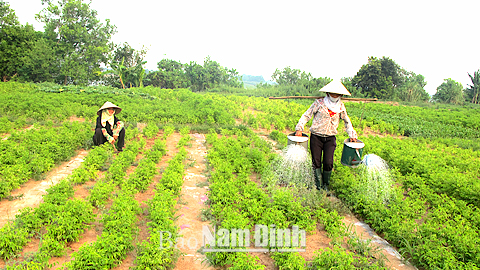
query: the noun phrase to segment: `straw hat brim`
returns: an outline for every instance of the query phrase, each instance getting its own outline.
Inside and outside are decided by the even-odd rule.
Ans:
[[[120,113],[122,109],[114,104],[110,102],[106,101],[108,102],[105,102],[101,108],[97,111],[97,115],[101,115],[102,110],[109,108],[114,108],[115,110],[115,114],[119,114]]]
[[[350,92],[348,91],[341,81],[337,81],[336,80],[332,81],[319,90],[321,92],[336,93],[334,94],[346,95],[351,96]]]

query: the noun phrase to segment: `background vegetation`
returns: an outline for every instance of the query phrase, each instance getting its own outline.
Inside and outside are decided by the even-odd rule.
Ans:
[[[296,223],[309,230],[318,225],[324,226],[331,239],[330,246],[309,262],[299,260],[299,256],[272,255],[279,269],[331,268],[340,267],[383,269],[367,250],[368,243],[349,238],[348,254],[339,241],[349,234],[336,211],[329,208],[327,201],[317,201],[320,197],[301,190],[294,192],[278,187],[268,172],[273,154],[268,144],[251,130],[263,129],[282,144],[312,100],[268,100],[269,96],[317,96],[319,89],[331,81],[328,77],[313,77],[311,73],[288,66],[276,69],[268,82],[261,76],[240,76],[235,69],[225,67],[207,56],[203,63],[183,63],[170,59],[159,59],[156,70],[148,71],[144,69],[146,48],[134,49],[127,43],[113,44],[110,39],[117,29],[109,21],[99,22],[96,12],[83,0],[42,0],[46,7],[36,16],[44,25],[44,31],[35,31],[31,25],[22,25],[6,2],[0,1],[0,145],[0,199],[12,199],[11,192],[30,179],[40,179],[58,163],[69,159],[78,148],[91,149],[83,165],[57,186],[51,188],[40,207],[25,209],[16,220],[0,229],[0,258],[8,260],[18,255],[35,234],[42,235],[42,248],[23,263],[43,265],[53,256],[61,256],[69,243],[75,241],[91,225],[96,207],[106,214],[100,221],[104,229],[97,241],[82,247],[69,266],[73,269],[82,269],[95,264],[100,268],[111,268],[121,262],[133,247],[137,217],[141,211],[133,196],[148,186],[155,172],[155,164],[165,152],[165,143],[160,137],[151,149],[145,149],[145,137],[149,138],[163,128],[165,136],[177,128],[188,143],[190,132],[207,133],[209,163],[214,168],[209,178],[210,186],[208,215],[213,223],[225,228],[251,225],[257,222],[290,226]],[[385,204],[364,198],[357,171],[340,165],[341,143],[336,154],[332,187],[338,197],[357,215],[361,217],[412,262],[425,269],[477,269],[480,263],[479,228],[480,187],[478,183],[480,138],[479,102],[480,70],[469,74],[472,83],[465,87],[448,77],[431,97],[424,89],[426,83],[423,76],[406,70],[389,57],[370,57],[355,75],[341,80],[354,97],[375,98],[402,103],[345,103],[353,125],[366,144],[365,153],[376,153],[388,162],[395,177],[395,192]],[[157,230],[167,230],[177,235],[178,229],[173,220],[175,200],[182,184],[186,150],[182,149],[164,172],[161,184],[156,187],[159,195],[148,201],[149,241],[140,243],[135,264],[141,269],[164,264],[169,267],[175,260],[174,250],[160,251]],[[121,115],[128,131],[127,147],[122,153],[114,156],[111,149],[104,147],[91,148],[91,130],[98,109],[106,99],[124,108]],[[250,269],[263,269],[254,258],[233,254],[223,257],[209,254],[209,263],[216,265],[251,265]],[[96,183],[85,200],[74,199],[73,186],[95,179],[98,170],[105,170],[104,177]],[[132,165],[140,150],[146,154],[127,179],[125,169]],[[136,128],[137,123],[147,123],[142,136]],[[252,172],[262,181],[259,185],[249,179]],[[339,143],[347,135],[339,129]],[[86,122],[76,123],[75,117],[83,118]],[[109,197],[115,199],[110,206],[106,204]]]
[[[7,2],[1,0],[0,5],[0,77],[2,81],[16,80],[24,82],[52,82],[65,85],[96,85],[101,84],[121,88],[149,86],[172,89],[179,88],[187,88],[193,91],[212,91],[257,96],[318,95],[317,90],[332,80],[327,77],[314,78],[309,72],[289,67],[277,68],[267,83],[262,76],[239,75],[236,69],[224,67],[207,56],[202,64],[194,62],[183,63],[170,59],[159,59],[156,70],[148,71],[144,70],[146,49],[135,50],[128,43],[114,44],[110,40],[117,28],[107,20],[103,22],[97,19],[97,12],[91,8],[89,3],[83,0],[41,0],[45,7],[36,15],[36,19],[44,23],[44,31],[35,31],[30,24],[22,25]],[[359,70],[355,76],[341,79],[353,96],[412,102],[439,102],[457,104],[473,103],[477,105],[480,101],[480,75],[478,70],[469,75],[472,83],[465,86],[449,78],[437,87],[437,92],[431,97],[424,89],[426,83],[423,76],[404,69],[392,59],[385,57],[369,57],[367,62]]]

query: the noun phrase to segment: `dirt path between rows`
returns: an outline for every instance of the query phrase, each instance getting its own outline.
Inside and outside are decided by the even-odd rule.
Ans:
[[[18,189],[13,190],[11,194],[12,197],[20,197],[22,198],[11,200],[4,200],[0,201],[0,227],[4,226],[9,220],[13,220],[20,210],[26,207],[37,207],[43,200],[42,196],[46,194],[46,189],[56,184],[65,177],[71,174],[73,170],[79,167],[88,153],[88,151],[81,149],[69,162],[64,162],[57,166],[46,174],[46,178],[41,181],[35,181],[32,179],[25,183]]]
[[[385,240],[376,234],[369,226],[369,225],[359,220],[355,216],[348,215],[343,218],[343,222],[347,227],[353,224],[353,229],[351,232],[358,236],[361,239],[366,241],[370,240],[373,247],[384,255],[386,259],[386,265],[392,269],[399,270],[416,270],[417,268],[410,264],[404,262],[404,260],[399,252]]]
[[[150,236],[147,224],[150,220],[148,218],[148,207],[147,202],[154,197],[156,185],[158,184],[162,176],[162,173],[157,173],[154,177],[146,192],[140,192],[135,195],[135,199],[140,203],[140,206],[143,211],[139,216],[139,221],[137,222],[138,234],[136,238],[136,243],[134,243],[135,249],[127,253],[127,257],[122,262],[119,266],[112,268],[112,270],[127,270],[135,267],[135,260],[137,253],[137,249],[138,245],[147,240]],[[156,166],[160,172],[168,166],[168,161],[172,159],[177,154],[178,150],[176,146],[181,137],[181,135],[177,131],[168,137],[166,147],[167,151]],[[163,131],[160,131],[155,138],[147,139],[146,149],[150,149],[156,140],[163,136]],[[133,171],[135,167],[132,165],[131,170]]]
[[[183,254],[178,260],[175,269],[179,270],[190,269],[214,269],[205,260],[205,256],[198,251],[202,246],[202,228],[209,225],[210,221],[202,221],[201,216],[201,211],[207,198],[208,187],[206,185],[207,177],[205,176],[206,170],[206,160],[207,150],[205,144],[205,136],[202,134],[191,134],[192,139],[190,147],[186,147],[188,154],[183,186],[179,200],[177,216],[178,216],[177,223],[180,228],[180,233],[181,237],[177,243],[177,246]]]
[[[192,139],[191,145],[186,147],[188,152],[186,168],[182,190],[177,207],[177,223],[180,228],[181,239],[177,242],[177,246],[183,254],[178,260],[175,269],[215,269],[206,263],[204,255],[198,252],[202,245],[202,226],[210,225],[210,221],[201,221],[201,211],[207,198],[208,190],[206,173],[207,169],[205,138],[204,134],[191,134]],[[63,178],[71,174],[74,169],[80,166],[88,152],[84,150],[78,152],[76,156],[69,161],[61,164],[48,173],[46,179],[42,181],[29,181],[20,188],[12,192],[12,196],[18,196],[23,194],[23,198],[11,201],[4,200],[0,202],[0,226],[4,225],[9,219],[13,219],[20,209],[28,206],[35,207],[40,204],[47,188],[57,183]],[[343,221],[346,225],[353,224],[353,231],[362,239],[369,239],[385,256],[388,260],[387,265],[393,269],[404,270],[417,269],[413,266],[404,264],[399,253],[364,223],[352,216],[345,216]],[[69,249],[66,255],[51,261],[57,263],[56,267],[60,266],[65,262],[71,260],[70,254],[79,249],[81,245],[95,240],[100,233],[98,222],[95,222],[82,236],[79,242],[69,243]],[[306,251],[299,254],[307,260],[312,260],[316,250],[328,247],[330,241],[323,230],[317,230],[316,232],[307,236],[307,244]],[[168,152],[157,165],[158,169],[165,168],[168,164],[168,160],[173,157],[178,150],[175,147],[181,135],[176,132],[167,141]],[[161,177],[159,173],[154,179],[147,192],[137,194],[136,198],[141,204],[142,209],[146,210],[146,201],[154,196],[154,187]],[[148,238],[147,221],[143,213],[138,224],[139,230],[138,243]],[[114,269],[119,270],[128,269],[133,266],[136,254],[135,250],[128,254],[122,264]],[[266,266],[266,270],[278,269],[268,254],[254,253],[259,257],[260,262]],[[75,197],[85,197],[88,193],[86,187],[95,183],[91,182],[84,185],[80,190],[76,190]],[[269,131],[264,129],[254,131],[264,139],[270,141],[275,147],[275,142],[268,138]],[[23,251],[35,251],[38,246],[38,241],[34,238]],[[147,148],[153,143],[153,139],[147,141]],[[274,149],[275,152],[280,153],[281,149]],[[135,167],[129,168],[129,173],[133,171]],[[161,136],[160,132],[157,136]]]
[[[369,240],[374,248],[374,250],[378,250],[386,259],[386,265],[391,268],[397,270],[413,270],[417,269],[415,266],[404,263],[404,260],[397,250],[386,241],[375,233],[369,226],[352,215],[345,215],[342,221],[347,227],[352,226],[351,234],[352,233],[361,239],[366,241]],[[326,236],[324,231],[317,230],[313,235],[307,235],[306,248],[306,252],[299,254],[308,261],[312,260],[314,251],[321,248],[325,248],[329,246],[330,239]],[[268,132],[266,129],[259,129],[254,131],[262,138],[268,141],[274,145],[274,150],[277,154],[281,154],[282,150],[280,149],[275,150],[278,144],[267,136]],[[267,258],[264,256],[259,256],[259,257],[263,264],[267,265],[266,270],[271,269],[277,269],[273,266],[269,267],[271,264],[271,259]],[[369,134],[365,135],[379,136],[383,135],[376,133],[369,129]],[[330,197],[331,200],[336,200],[338,204],[342,202],[334,197]],[[286,130],[287,134],[291,132]],[[401,136],[396,136],[397,138],[401,138]]]
[[[86,149],[82,149],[77,151],[75,156],[68,161],[64,162],[57,166],[47,173],[45,179],[41,181],[35,181],[32,179],[25,183],[18,189],[13,190],[10,197],[19,199],[10,200],[4,200],[0,201],[0,227],[3,227],[9,220],[13,220],[20,210],[26,207],[36,207],[43,201],[42,196],[46,194],[46,189],[56,184],[65,177],[71,174],[73,170],[79,167],[88,153]],[[70,122],[78,121],[79,122],[85,122],[86,119],[74,116],[72,116],[67,120]],[[2,134],[2,140],[7,140],[11,134]],[[35,127],[32,125],[23,128],[22,131],[27,131]]]

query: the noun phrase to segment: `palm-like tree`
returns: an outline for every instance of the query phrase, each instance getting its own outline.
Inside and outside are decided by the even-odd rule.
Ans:
[[[113,74],[119,76],[120,82],[122,86],[123,89],[125,89],[124,80],[125,79],[128,72],[128,70],[124,63],[125,58],[123,57],[121,62],[119,63],[115,61],[112,61],[112,63],[110,65],[112,69],[106,71],[102,73],[105,74]]]
[[[143,67],[143,65],[148,62],[146,61],[139,61],[136,66],[131,67],[127,69],[127,81],[130,82],[130,86],[132,83],[137,87],[143,87],[143,80],[145,76],[145,71]]]
[[[479,104],[480,102],[480,73],[479,71],[475,71],[473,77],[469,72],[468,74],[472,82],[472,85],[468,84],[469,88],[466,89],[469,96],[473,97],[472,98],[471,102],[475,104]]]

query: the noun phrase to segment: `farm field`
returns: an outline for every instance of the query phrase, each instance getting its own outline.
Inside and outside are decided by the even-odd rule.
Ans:
[[[273,165],[287,143],[286,134],[290,133],[308,105],[291,101],[211,93],[194,93],[186,89],[133,88],[125,90],[105,87],[82,87],[8,82],[0,85],[0,269],[213,269],[217,268],[248,269],[426,269],[478,269],[480,264],[480,195],[479,108],[423,108],[371,103],[346,103],[347,110],[360,137],[366,144],[364,152],[377,154],[388,163],[395,180],[394,191],[387,201],[373,200],[366,196],[359,171],[339,164],[343,145],[338,143],[332,180],[333,197],[300,185],[286,184],[272,177]],[[202,233],[205,228],[220,230],[246,229],[252,232],[258,224],[280,229],[298,229],[306,232],[305,252],[278,252],[290,246],[267,240],[266,252],[228,252],[202,251]],[[93,148],[91,140],[97,110],[107,100],[124,108],[118,117],[126,123],[126,149],[116,154],[110,145]],[[347,138],[341,123],[337,143]],[[394,247],[378,244],[378,236],[389,242]],[[217,235],[218,244],[227,240]]]

